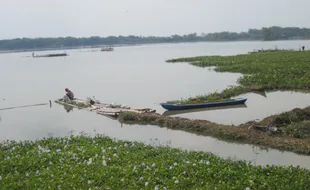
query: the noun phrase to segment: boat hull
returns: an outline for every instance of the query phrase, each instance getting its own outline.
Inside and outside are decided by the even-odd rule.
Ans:
[[[184,105],[172,104],[164,103],[160,104],[164,109],[169,110],[181,110],[192,109],[203,108],[212,107],[225,106],[241,104],[243,104],[248,100],[245,98],[241,98],[243,99],[233,99],[228,101],[218,102],[205,103],[199,104],[182,104]]]

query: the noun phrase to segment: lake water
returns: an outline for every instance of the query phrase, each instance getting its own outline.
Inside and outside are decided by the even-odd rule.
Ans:
[[[231,85],[235,85],[241,74],[223,73],[217,73],[207,68],[202,69],[185,63],[165,63],[167,59],[182,57],[206,55],[228,55],[246,53],[254,49],[269,48],[293,48],[298,49],[301,44],[310,47],[310,41],[280,41],[274,42],[196,43],[150,45],[115,48],[114,52],[94,52],[75,50],[65,50],[70,56],[66,57],[44,58],[30,58],[32,52],[22,53],[0,54],[0,82],[1,86],[0,101],[0,109],[9,107],[42,103],[47,103],[63,96],[65,87],[71,88],[77,98],[85,98],[89,96],[94,96],[103,102],[122,104],[127,104],[134,107],[147,107],[156,109],[158,113],[166,112],[157,103],[223,90]],[[55,136],[67,136],[70,130],[90,132],[96,131],[119,139],[134,140],[152,143],[152,139],[158,139],[155,143],[171,141],[170,146],[198,150],[209,151],[224,157],[235,156],[240,159],[252,160],[257,156],[249,145],[241,145],[231,144],[179,131],[173,131],[153,126],[122,126],[118,122],[96,114],[74,109],[68,113],[63,106],[53,104],[51,109],[49,105],[38,107],[24,108],[0,111],[0,140],[11,139],[17,140],[34,139],[45,137],[51,134]],[[255,94],[249,94],[243,95],[249,98],[245,107],[234,107],[229,109],[213,110],[205,110],[201,112],[183,113],[179,116],[191,118],[204,119],[220,123],[231,124],[239,124],[249,120],[262,119],[268,115],[290,110],[296,107],[305,107],[310,105],[310,95],[300,93],[282,92],[267,92],[267,97]],[[306,167],[310,165],[309,157],[300,157],[291,153],[284,153],[289,159],[283,159],[283,154],[277,151],[265,152],[261,151],[256,161],[260,164],[298,164]],[[49,52],[37,52],[43,54]]]

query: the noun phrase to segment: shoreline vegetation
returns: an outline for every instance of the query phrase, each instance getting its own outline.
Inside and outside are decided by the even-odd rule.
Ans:
[[[152,146],[136,142],[120,141],[100,135],[90,136],[84,135],[59,138],[51,137],[34,141],[10,141],[0,144],[0,160],[1,164],[0,175],[0,186],[4,189],[153,189],[157,190],[162,189],[272,189],[310,189],[310,170],[293,166],[254,166],[250,163],[243,161],[235,161],[224,159],[210,153],[183,150],[162,146]]]
[[[164,37],[156,36],[136,36],[132,35],[126,36],[115,36],[101,37],[97,36],[77,38],[73,37],[38,38],[26,38],[6,39],[0,40],[0,52],[4,53],[9,52],[39,51],[50,50],[76,49],[83,48],[99,48],[107,45],[112,46],[135,45],[167,43],[205,42],[218,42],[251,41],[266,41],[289,40],[310,40],[310,28],[286,27],[272,26],[270,27],[264,27],[260,29],[250,29],[245,32],[227,32],[229,31],[210,33],[207,34],[203,33],[199,34],[195,33],[180,35],[173,35]]]

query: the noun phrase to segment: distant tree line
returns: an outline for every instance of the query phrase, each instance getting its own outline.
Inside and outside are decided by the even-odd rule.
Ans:
[[[71,48],[83,46],[89,46],[94,47],[104,45],[120,45],[137,44],[160,43],[194,42],[213,41],[234,41],[257,40],[262,40],[266,41],[275,40],[310,39],[310,28],[286,27],[282,27],[274,26],[272,27],[265,28],[259,29],[250,29],[246,32],[222,32],[205,34],[203,33],[199,35],[195,33],[184,35],[174,35],[167,37],[163,37],[149,36],[147,37],[130,35],[128,36],[113,36],[103,37],[95,36],[87,38],[62,37],[54,38],[37,38],[33,39],[27,38],[21,38],[4,40],[0,40],[0,50],[29,50],[48,49]]]

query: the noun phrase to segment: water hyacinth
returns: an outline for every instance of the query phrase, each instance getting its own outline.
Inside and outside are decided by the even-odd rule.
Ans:
[[[91,165],[92,163],[92,158],[89,158],[88,162],[87,160],[87,165]]]
[[[138,143],[124,142],[120,141],[114,142],[109,138],[103,136],[94,138],[82,136],[72,136],[69,144],[66,149],[62,148],[61,153],[57,153],[58,148],[63,146],[64,142],[59,139],[51,138],[34,142],[24,142],[24,150],[20,151],[14,144],[9,144],[11,152],[0,148],[1,167],[0,174],[0,185],[1,189],[18,189],[25,187],[32,189],[96,189],[146,189],[232,189],[271,189],[275,187],[275,183],[278,189],[309,189],[310,180],[308,176],[310,175],[310,171],[298,167],[266,166],[264,170],[261,166],[254,166],[244,162],[240,162],[226,161],[216,156],[201,152],[187,152],[177,149],[159,146],[154,147]],[[37,152],[48,150],[53,150],[49,153],[39,156]],[[120,148],[116,150],[108,147],[118,147],[127,143],[129,145],[125,148]],[[97,143],[99,146],[92,146]],[[19,182],[14,182],[17,178]],[[92,145],[93,140],[96,142]],[[102,150],[110,150],[105,152]]]

